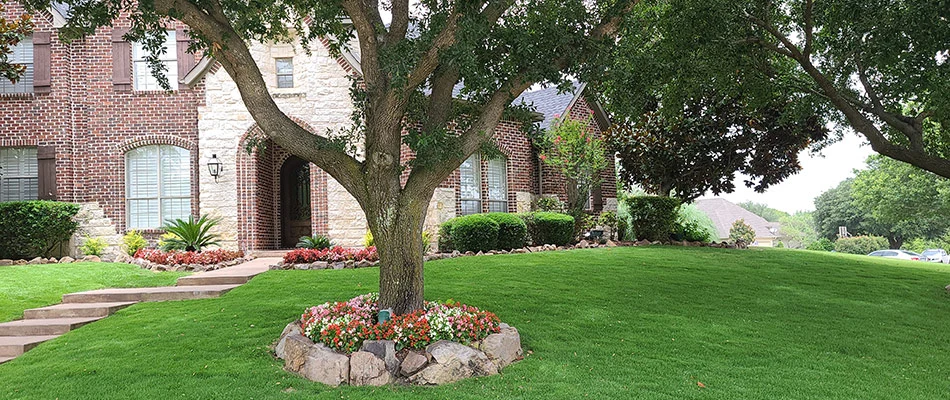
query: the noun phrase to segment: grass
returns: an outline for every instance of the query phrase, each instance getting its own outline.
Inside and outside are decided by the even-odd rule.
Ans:
[[[63,264],[29,265],[0,267],[0,322],[22,318],[23,310],[60,303],[63,294],[112,287],[139,287],[173,285],[177,278],[188,274],[170,272],[156,273],[133,265],[114,263],[71,263]]]
[[[209,399],[384,398],[388,399],[597,398],[698,399],[931,399],[945,398],[950,388],[950,296],[942,288],[950,282],[947,266],[790,250],[735,250],[692,248],[615,248],[520,255],[460,258],[426,264],[427,299],[453,299],[491,310],[520,330],[528,357],[498,375],[435,388],[332,388],[305,381],[283,371],[268,349],[286,323],[298,317],[305,307],[330,300],[341,300],[376,289],[379,270],[271,271],[218,299],[139,304],[47,343],[0,367],[0,398]]]

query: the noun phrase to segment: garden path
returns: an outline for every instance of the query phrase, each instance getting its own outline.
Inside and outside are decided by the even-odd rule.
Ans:
[[[0,324],[0,364],[13,359],[43,342],[53,339],[71,330],[106,317],[125,307],[141,302],[199,299],[217,297],[247,282],[255,276],[268,270],[270,266],[279,263],[281,259],[276,257],[260,257],[239,265],[179,278],[175,286],[138,288],[104,289],[65,294],[61,304],[24,311],[24,319]]]

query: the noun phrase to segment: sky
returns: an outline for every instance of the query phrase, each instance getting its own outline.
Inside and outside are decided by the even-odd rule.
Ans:
[[[827,190],[836,186],[841,181],[852,176],[855,169],[864,169],[866,157],[874,153],[864,139],[851,132],[845,134],[842,140],[826,148],[818,155],[812,155],[807,151],[803,152],[801,160],[802,170],[779,184],[771,187],[763,193],[758,193],[744,185],[740,177],[735,181],[736,191],[730,194],[725,194],[720,196],[734,203],[749,201],[766,204],[770,207],[791,213],[798,211],[814,211],[814,198]]]

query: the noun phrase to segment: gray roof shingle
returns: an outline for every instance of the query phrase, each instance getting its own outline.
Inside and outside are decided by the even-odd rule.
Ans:
[[[723,198],[716,197],[695,200],[694,204],[697,208],[707,214],[713,222],[718,233],[720,240],[728,238],[731,227],[736,220],[741,219],[755,230],[757,238],[774,238],[779,237],[771,231],[770,228],[777,232],[778,227],[778,223],[770,222],[759,216]]]

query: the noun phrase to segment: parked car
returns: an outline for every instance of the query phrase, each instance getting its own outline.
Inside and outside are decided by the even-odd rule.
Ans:
[[[905,250],[895,249],[891,249],[887,250],[880,250],[872,252],[867,256],[871,256],[898,259],[918,261],[924,258],[920,254],[913,252]]]
[[[938,263],[942,262],[947,263],[950,258],[945,250],[941,249],[927,249],[921,253],[925,261]]]

